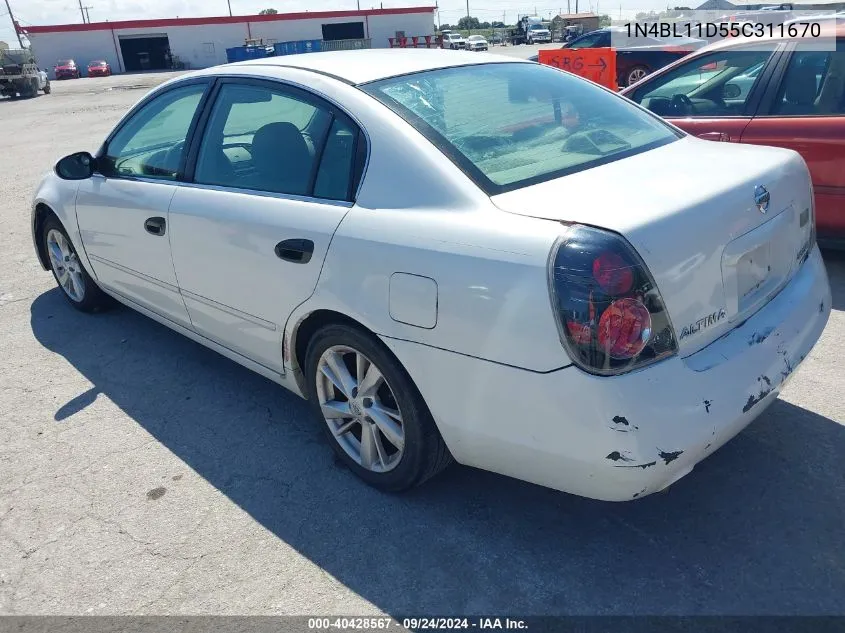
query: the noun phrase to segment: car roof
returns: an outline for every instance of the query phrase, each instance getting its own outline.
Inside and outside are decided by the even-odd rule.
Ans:
[[[227,68],[236,68],[240,66],[267,66],[290,67],[312,71],[337,78],[348,83],[360,84],[396,76],[437,69],[486,63],[531,63],[525,60],[488,53],[479,53],[468,56],[465,52],[445,49],[367,49],[351,51],[333,51],[280,56],[251,60],[213,67],[208,74],[225,73]]]

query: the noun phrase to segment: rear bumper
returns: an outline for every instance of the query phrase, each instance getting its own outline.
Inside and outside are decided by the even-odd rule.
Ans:
[[[456,461],[571,493],[608,501],[631,500],[659,491],[689,473],[697,463],[719,448],[760,415],[774,400],[821,335],[831,311],[831,295],[825,268],[817,246],[789,284],[771,301],[746,322],[696,354],[684,359],[677,357],[626,375],[611,378],[591,376],[573,366],[544,375],[389,338],[385,342],[410,371],[431,411]]]

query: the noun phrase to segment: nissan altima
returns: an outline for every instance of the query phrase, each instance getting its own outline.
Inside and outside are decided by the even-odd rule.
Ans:
[[[804,160],[793,150],[706,142],[689,136],[636,104],[575,75],[525,61],[439,50],[364,50],[255,60],[184,74],[154,89],[126,114],[95,153],[79,152],[59,160],[39,185],[32,206],[32,231],[39,264],[51,271],[70,306],[95,313],[116,300],[307,398],[334,451],[356,475],[377,488],[396,492],[424,482],[454,461],[588,497],[614,501],[632,500],[665,489],[753,421],[772,403],[819,338],[831,310],[830,288],[815,239],[812,185]]]

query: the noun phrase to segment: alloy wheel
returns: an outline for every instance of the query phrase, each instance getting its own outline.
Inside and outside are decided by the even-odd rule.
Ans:
[[[635,68],[629,73],[628,80],[628,85],[631,85],[637,82],[643,78],[648,74],[645,68]]]
[[[362,467],[370,471],[380,473],[388,472],[398,465],[404,453],[405,445],[405,434],[402,415],[393,391],[379,368],[365,355],[349,346],[336,345],[328,348],[318,360],[316,375],[316,392],[323,417],[335,439],[348,456]]]
[[[82,267],[72,246],[62,232],[56,229],[50,229],[46,239],[47,249],[53,271],[62,289],[72,301],[78,303],[82,302],[85,296],[85,283],[82,273]]]

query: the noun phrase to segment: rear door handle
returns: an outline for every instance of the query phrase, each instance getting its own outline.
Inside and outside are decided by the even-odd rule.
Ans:
[[[706,140],[715,141],[729,142],[731,137],[727,134],[722,132],[707,132],[705,133],[698,134],[698,138]]]
[[[166,220],[162,217],[150,217],[144,223],[144,227],[147,232],[153,235],[162,236],[165,234],[166,226]]]
[[[310,240],[299,238],[282,240],[275,247],[275,254],[281,259],[292,262],[304,264],[309,262],[313,254],[314,248],[314,243]]]

